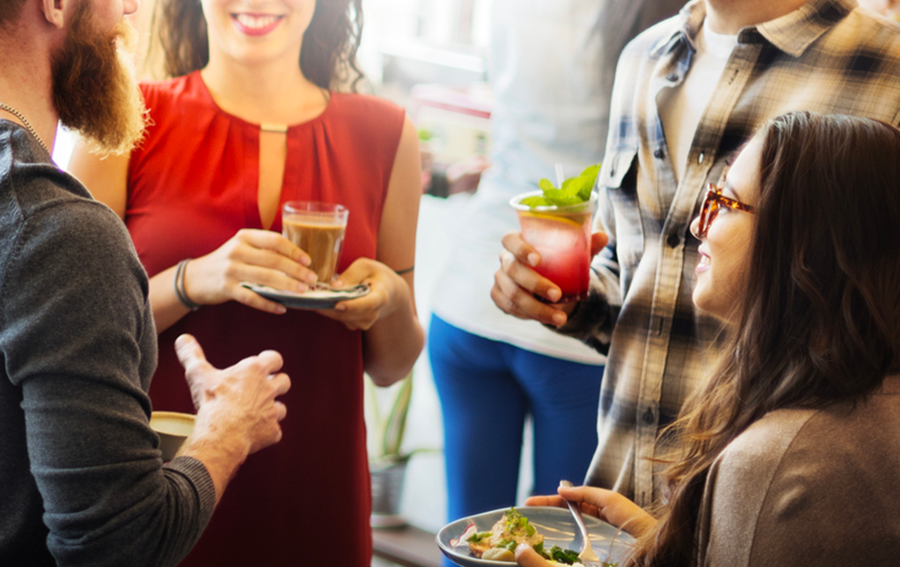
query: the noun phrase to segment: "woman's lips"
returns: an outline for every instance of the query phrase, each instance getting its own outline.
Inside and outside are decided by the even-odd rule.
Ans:
[[[257,14],[238,13],[230,15],[237,29],[241,32],[247,35],[256,36],[265,35],[275,29],[283,18],[281,15]]]
[[[710,257],[704,252],[702,246],[699,250],[700,257],[699,258],[698,264],[694,272],[700,274],[698,273],[704,272],[710,269],[711,267]]]

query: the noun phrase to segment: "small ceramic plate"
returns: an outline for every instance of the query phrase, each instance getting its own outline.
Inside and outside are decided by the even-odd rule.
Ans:
[[[333,308],[338,302],[362,297],[369,293],[370,289],[369,284],[361,284],[353,287],[337,289],[315,289],[302,293],[290,292],[248,282],[241,282],[242,286],[266,298],[279,303],[289,308],[298,309],[326,309]]]
[[[507,562],[479,559],[472,556],[466,542],[460,542],[453,546],[450,541],[458,539],[470,524],[475,524],[478,532],[489,531],[508,509],[508,507],[455,521],[443,527],[436,536],[437,543],[442,552],[453,562],[464,567],[509,567],[516,564]],[[544,536],[544,545],[546,550],[554,545],[576,551],[581,550],[581,537],[571,513],[566,509],[551,507],[531,507],[524,506],[515,508]],[[592,548],[602,561],[611,562],[621,562],[631,550],[635,541],[633,537],[613,526],[592,516],[584,515],[584,520],[590,536]]]

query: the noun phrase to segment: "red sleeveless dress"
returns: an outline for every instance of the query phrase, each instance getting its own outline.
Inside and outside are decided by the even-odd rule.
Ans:
[[[180,333],[196,335],[212,364],[222,368],[268,348],[281,352],[292,381],[291,391],[281,399],[288,405],[282,442],[249,457],[229,486],[204,535],[182,565],[191,566],[307,565],[327,563],[344,567],[369,567],[371,561],[370,490],[363,411],[362,333],[310,311],[289,310],[286,315],[272,315],[231,302],[194,311],[159,336],[159,364],[150,392],[154,409],[193,412],[192,401],[172,344]],[[153,122],[142,145],[131,154],[128,175],[128,200],[125,220],[140,258],[150,277],[183,259],[199,257],[213,251],[242,228],[262,228],[257,205],[259,128],[218,109],[198,72],[184,77],[141,85]],[[290,126],[287,135],[287,158],[281,200],[317,200],[345,204],[350,212],[338,270],[342,271],[357,257],[375,257],[378,228],[404,120],[403,109],[370,96],[333,93],[324,113],[307,123]],[[280,217],[270,229],[281,232]]]

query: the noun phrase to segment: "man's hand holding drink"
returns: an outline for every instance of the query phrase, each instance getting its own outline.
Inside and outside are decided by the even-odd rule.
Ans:
[[[558,326],[565,323],[576,302],[587,297],[590,279],[589,272],[590,260],[608,243],[606,233],[590,233],[593,214],[596,209],[597,195],[592,191],[599,165],[588,168],[577,177],[565,180],[558,189],[545,179],[540,180],[541,191],[520,195],[510,201],[519,214],[522,232],[506,234],[502,241],[506,250],[500,255],[501,267],[495,274],[495,283],[491,293],[495,304],[505,312],[520,318],[537,320],[543,323]]]

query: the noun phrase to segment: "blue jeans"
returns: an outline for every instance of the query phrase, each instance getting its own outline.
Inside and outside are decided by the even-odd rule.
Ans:
[[[603,367],[572,362],[542,355],[501,342],[483,338],[461,330],[433,315],[429,328],[428,349],[435,382],[442,406],[444,427],[449,521],[515,504],[524,423],[527,415],[532,415],[534,434],[534,494],[554,494],[561,478],[579,485],[583,480],[597,444],[596,424]]]

